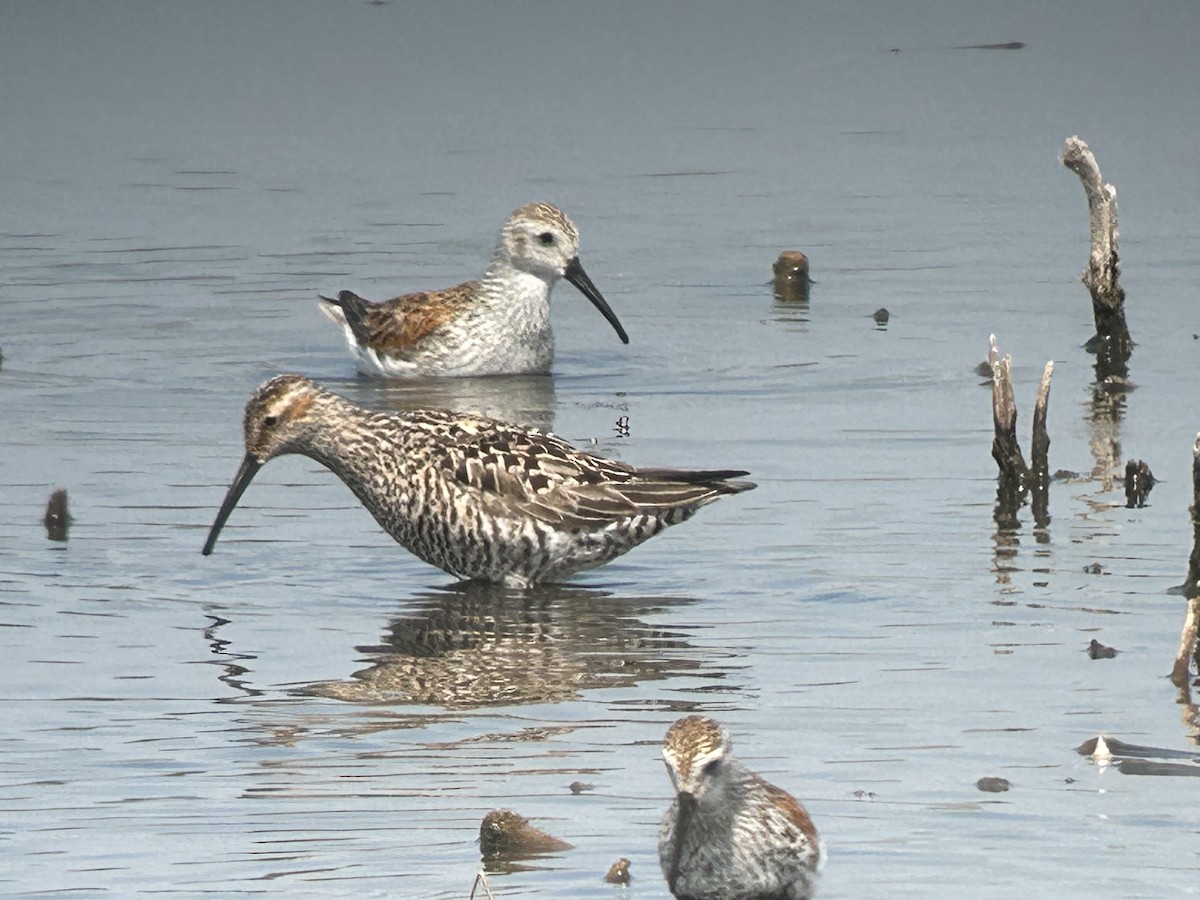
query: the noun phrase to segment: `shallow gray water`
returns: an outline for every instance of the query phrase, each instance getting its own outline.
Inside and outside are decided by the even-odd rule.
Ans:
[[[954,4],[817,6],[282,3],[10,3],[0,35],[0,559],[3,731],[0,740],[0,889],[12,895],[244,892],[466,898],[479,865],[477,826],[488,809],[512,806],[576,848],[489,878],[497,896],[664,898],[654,841],[669,787],[655,746],[674,717],[698,709],[725,721],[749,764],[805,800],[830,849],[822,897],[1186,896],[1200,893],[1195,781],[1099,770],[1073,748],[1100,733],[1175,751],[1196,749],[1195,715],[1167,680],[1184,608],[1166,589],[1182,580],[1190,547],[1190,451],[1197,428],[1196,194],[1200,11],[1190,4]],[[638,465],[744,466],[761,487],[718,504],[606,568],[526,597],[463,590],[393,545],[334,477],[303,458],[274,461],[253,484],[209,559],[198,550],[240,457],[240,411],[252,387],[279,371],[302,371],[363,404],[467,406],[543,425]],[[628,348],[567,284],[553,297],[559,353],[554,377],[390,386],[361,378],[313,295],[346,287],[374,297],[451,284],[480,272],[500,222],[530,198],[560,203],[581,226],[584,264],[632,335]],[[972,373],[993,331],[1012,355],[1023,434],[1043,362],[1054,358],[1050,466],[1084,472],[1141,457],[1161,479],[1146,509],[1126,510],[1119,483],[1104,476],[1054,484],[1047,532],[996,533],[989,392]],[[1099,418],[1092,402],[1089,299],[1077,279],[1088,245],[1084,194],[1055,156],[1070,133],[1086,138],[1118,190],[1136,389]],[[777,252],[809,252],[816,282],[808,307],[775,303],[767,281]],[[52,487],[68,488],[74,524],[66,544],[47,541],[39,521]],[[619,855],[632,859],[633,886],[613,889],[599,879]],[[1092,637],[1122,651],[1111,661],[1087,658]],[[975,789],[988,774],[1013,782],[1003,795]],[[1018,39],[1021,51],[949,50]]]

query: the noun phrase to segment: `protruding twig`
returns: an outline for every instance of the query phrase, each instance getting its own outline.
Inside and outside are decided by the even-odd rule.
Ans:
[[[1116,190],[1111,184],[1104,183],[1094,155],[1086,143],[1076,136],[1066,140],[1061,161],[1080,178],[1088,200],[1091,242],[1089,262],[1082,278],[1092,297],[1096,334],[1088,343],[1088,349],[1098,353],[1098,379],[1112,372],[1121,373],[1133,349],[1124,314],[1124,292],[1119,283],[1120,263],[1118,249]]]
[[[1189,601],[1171,680],[1178,686],[1187,685],[1191,657],[1200,655],[1200,648],[1197,644],[1197,629],[1200,622],[1200,434],[1197,434],[1193,447],[1193,503],[1189,510],[1193,526],[1194,542],[1190,556],[1187,578],[1179,590]],[[1200,659],[1196,659],[1197,667],[1200,672]]]
[[[1054,361],[1047,361],[1039,386],[1033,415],[1029,486],[1032,493],[1031,504],[1036,524],[1041,528],[1045,528],[1050,522],[1048,507],[1048,492],[1050,477],[1048,458],[1048,451],[1051,443],[1046,425],[1049,394]]]
[[[1189,510],[1193,526],[1194,540],[1193,547],[1189,560],[1188,575],[1181,589],[1184,596],[1191,598],[1200,596],[1200,433],[1198,433],[1193,446],[1193,465],[1192,470],[1193,492],[1193,503]]]
[[[469,896],[469,900],[474,900],[477,888],[482,888],[483,894],[488,900],[495,900],[485,873],[481,871],[477,873]]]

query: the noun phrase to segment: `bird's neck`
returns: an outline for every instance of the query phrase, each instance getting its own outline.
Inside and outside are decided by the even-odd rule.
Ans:
[[[556,279],[547,279],[544,273],[536,273],[517,267],[507,255],[496,254],[480,282],[480,303],[499,303],[511,311],[514,306],[527,305],[533,307],[546,308],[550,292]]]
[[[306,446],[299,451],[328,468],[348,486],[368,510],[381,522],[406,489],[409,456],[405,446],[406,429],[399,417],[367,411],[336,397],[329,397],[324,416],[325,426],[314,430]]]

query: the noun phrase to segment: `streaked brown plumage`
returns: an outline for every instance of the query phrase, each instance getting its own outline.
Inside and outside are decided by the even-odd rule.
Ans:
[[[300,375],[281,375],[261,385],[247,404],[244,423],[246,454],[202,550],[209,555],[225,522],[258,469],[274,456],[296,452],[324,464],[343,480],[389,534],[418,557],[460,578],[501,583],[516,587],[557,580],[611,560],[724,495],[750,490],[755,484],[735,479],[747,473],[739,470],[695,471],[667,469],[640,469],[582,452],[556,436],[477,416],[430,409],[397,414],[376,413],[360,408]]]
[[[690,900],[807,900],[814,895],[825,851],[807,811],[791,795],[742,766],[731,754],[732,742],[728,732],[712,718],[694,715],[679,719],[669,728],[661,751],[677,795],[662,820],[659,837],[659,860],[672,895]]]

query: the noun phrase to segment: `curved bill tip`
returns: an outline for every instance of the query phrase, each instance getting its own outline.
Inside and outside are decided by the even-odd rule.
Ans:
[[[601,313],[615,330],[623,343],[628,344],[629,340],[628,336],[620,322],[602,295],[585,272],[577,256],[570,260],[564,272],[564,277],[585,295]]]
[[[201,553],[206,556],[210,555],[225,523],[262,464],[253,455],[247,454],[244,458],[219,510]]]

